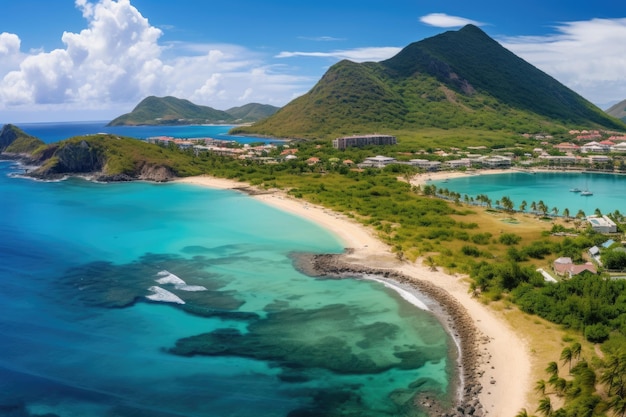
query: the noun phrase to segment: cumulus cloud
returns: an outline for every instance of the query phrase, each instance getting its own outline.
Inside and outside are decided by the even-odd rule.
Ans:
[[[483,26],[483,23],[469,19],[461,17],[448,15],[444,13],[433,13],[420,17],[421,22],[430,26],[445,28],[460,27],[464,26],[468,24],[472,24],[478,26]]]
[[[516,54],[555,78],[587,99],[605,109],[609,103],[626,99],[626,83],[624,82],[626,70],[626,19],[593,19],[588,21],[567,22],[556,25],[554,33],[546,36],[534,36],[506,37],[498,39],[501,44]]]
[[[187,98],[218,108],[229,107],[240,100],[253,98],[270,104],[283,105],[294,90],[314,82],[306,77],[285,75],[268,65],[257,55],[242,47],[224,44],[207,45],[179,43],[159,44],[163,32],[150,24],[128,0],[76,0],[75,5],[87,22],[86,28],[78,33],[64,32],[61,38],[65,47],[46,52],[42,51],[26,53],[20,51],[20,39],[16,34],[0,33],[0,108],[6,111],[17,108],[48,109],[56,104],[58,108],[92,109],[128,107],[148,95],[171,95]],[[258,87],[252,83],[260,80],[265,84]]]
[[[379,61],[390,58],[399,52],[400,52],[401,48],[395,47],[368,47],[366,48],[358,48],[346,50],[338,50],[327,52],[291,52],[285,51],[280,53],[275,57],[280,58],[305,57],[335,58],[333,59],[348,59],[356,62]]]

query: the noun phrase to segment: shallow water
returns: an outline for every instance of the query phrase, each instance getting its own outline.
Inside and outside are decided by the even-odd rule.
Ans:
[[[447,355],[453,343],[431,312],[420,310],[380,282],[359,280],[317,280],[295,271],[290,256],[294,252],[337,253],[343,250],[335,237],[312,223],[266,206],[240,193],[178,184],[97,184],[75,179],[50,183],[8,177],[14,163],[0,162],[0,404],[0,416],[31,416],[49,413],[60,416],[307,416],[357,415],[362,416],[419,415],[410,401],[416,393],[426,391],[450,400],[452,359]],[[155,284],[183,299],[185,304],[150,302],[146,297]],[[167,270],[200,291],[187,291],[172,284],[157,284]]]
[[[570,173],[548,172],[538,172],[533,174],[518,172],[489,175],[475,175],[432,182],[439,189],[443,188],[460,193],[462,201],[465,194],[474,198],[480,194],[487,194],[495,208],[495,202],[505,196],[509,197],[513,202],[516,210],[524,199],[527,203],[526,211],[531,211],[530,206],[533,201],[537,204],[541,199],[548,207],[549,215],[556,206],[560,215],[566,207],[569,211],[571,216],[575,216],[578,210],[583,210],[587,215],[591,215],[597,209],[606,214],[618,210],[623,213],[626,209],[623,197],[626,193],[626,176],[622,175],[574,172]],[[593,196],[585,196],[569,191],[574,188],[593,191]]]

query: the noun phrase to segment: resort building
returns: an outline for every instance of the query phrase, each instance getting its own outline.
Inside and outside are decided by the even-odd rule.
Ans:
[[[577,160],[576,157],[572,156],[557,156],[545,155],[541,155],[540,154],[539,159],[545,161],[550,164],[557,165],[570,165],[575,164]]]
[[[611,152],[618,153],[626,153],[626,142],[621,142],[617,144],[616,144],[611,147]]]
[[[382,156],[378,156],[365,158],[365,159],[362,163],[357,166],[362,167],[367,167],[382,168],[388,165],[393,163],[397,163],[397,159],[390,157]]]
[[[580,148],[581,152],[586,153],[606,153],[610,151],[610,146],[605,145],[598,142],[593,141],[585,144]]]
[[[462,158],[462,159],[446,161],[445,162],[444,164],[448,167],[452,169],[465,168],[470,168],[471,166],[472,160],[468,158]]]
[[[509,157],[497,155],[490,156],[485,156],[478,158],[478,162],[485,168],[510,168],[512,164],[512,159]]]
[[[441,162],[437,161],[432,161],[421,159],[413,159],[409,161],[410,165],[418,167],[427,171],[438,171],[441,165]]]
[[[344,137],[338,138],[333,140],[333,147],[340,150],[344,150],[348,147],[361,147],[371,145],[393,145],[397,144],[397,140],[396,136],[371,134],[371,135],[354,136]]]
[[[606,164],[611,162],[612,160],[613,159],[608,156],[604,155],[590,155],[590,156],[586,158],[590,164]]]
[[[579,151],[580,147],[577,145],[572,143],[564,142],[554,146],[554,148],[560,152],[568,153],[575,152]]]
[[[617,233],[617,227],[615,223],[606,215],[600,216],[593,215],[587,217],[587,220],[590,224],[593,230],[599,233]]]

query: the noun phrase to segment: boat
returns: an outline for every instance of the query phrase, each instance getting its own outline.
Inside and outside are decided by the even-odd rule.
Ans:
[[[585,190],[579,193],[581,194],[579,195],[584,196],[589,196],[593,195],[593,192],[592,192],[588,190]]]
[[[576,188],[572,188],[568,191],[576,193],[579,193],[583,190],[579,190],[581,189],[574,187]]]

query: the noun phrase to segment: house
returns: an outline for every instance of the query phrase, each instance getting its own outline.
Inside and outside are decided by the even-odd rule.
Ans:
[[[574,264],[571,258],[567,257],[560,257],[554,261],[553,266],[554,271],[557,275],[565,277],[570,278],[583,272],[587,271],[597,275],[597,271],[594,265],[590,262],[583,264]]]
[[[306,162],[309,165],[314,165],[319,163],[320,161],[320,159],[316,157],[311,157],[307,159]]]

